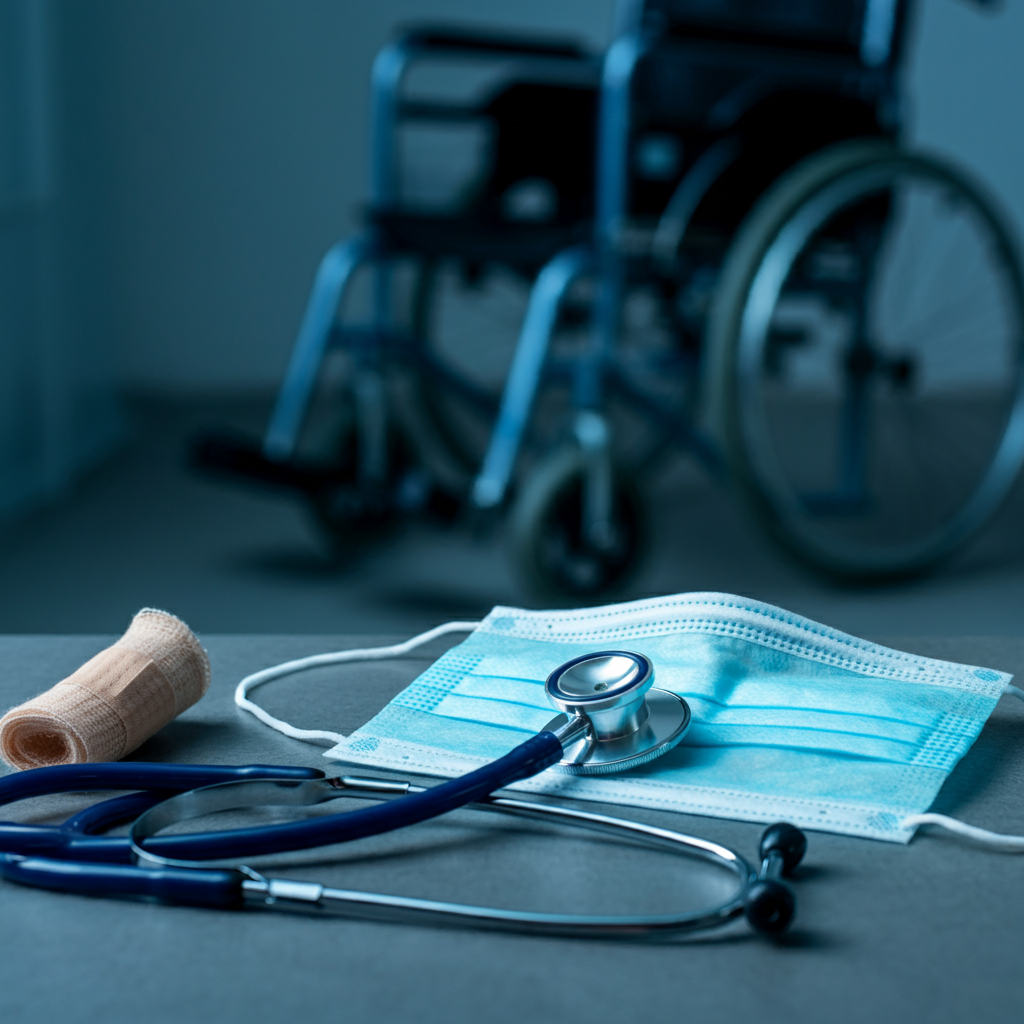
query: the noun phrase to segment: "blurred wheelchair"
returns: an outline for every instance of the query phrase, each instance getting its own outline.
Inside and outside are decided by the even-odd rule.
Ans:
[[[509,506],[516,563],[537,592],[577,600],[623,588],[639,561],[644,543],[643,474],[667,448],[683,447],[713,469],[724,463],[764,524],[798,558],[839,578],[884,579],[923,570],[955,550],[986,523],[1011,488],[1024,457],[1024,286],[1015,246],[993,201],[977,183],[943,161],[901,150],[897,72],[908,19],[907,0],[639,0],[622,4],[615,39],[600,64],[569,46],[504,42],[415,32],[381,54],[375,70],[374,198],[369,234],[327,255],[258,461],[261,472],[293,469],[298,431],[328,342],[341,346],[355,367],[344,473],[310,486],[324,518],[345,530],[415,503],[492,510]],[[457,214],[410,213],[395,190],[395,128],[402,118],[482,118],[490,125],[483,170]],[[412,54],[451,54],[503,61],[506,78],[469,112],[397,100]],[[373,326],[363,331],[333,327],[341,291],[360,261],[375,265]],[[466,290],[476,294],[478,320],[462,309],[448,335],[436,325]],[[397,328],[399,261],[410,261],[406,327]],[[526,301],[499,294],[510,278],[533,283]],[[207,461],[243,462],[223,449]],[[402,381],[389,403],[384,378]],[[469,485],[469,469],[482,454],[482,467]]]

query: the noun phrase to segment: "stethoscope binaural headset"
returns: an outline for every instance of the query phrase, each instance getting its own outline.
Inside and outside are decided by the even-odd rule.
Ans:
[[[504,787],[553,766],[576,775],[620,772],[654,759],[679,744],[690,723],[690,709],[682,697],[654,687],[653,665],[644,655],[626,651],[602,651],[571,659],[550,674],[545,693],[559,713],[543,730],[491,764],[429,789],[404,782],[350,777],[326,778],[316,769],[269,766],[224,767],[129,763],[74,765],[34,769],[0,779],[0,805],[43,793],[107,789],[142,789],[95,805],[54,827],[0,822],[0,875],[14,882],[64,891],[152,896],[169,901],[226,908],[249,905],[335,908],[348,916],[429,923],[449,923],[538,934],[637,937],[685,932],[722,925],[743,914],[756,931],[771,935],[785,931],[795,912],[794,894],[781,880],[802,860],[807,840],[800,830],[783,822],[769,827],[761,838],[758,870],[729,848],[671,830],[549,804],[491,795]],[[209,867],[210,860],[232,861],[349,841],[419,823],[464,805],[617,835],[709,861],[737,876],[736,890],[725,900],[706,910],[675,915],[603,916],[524,912],[329,888],[316,883],[268,878],[246,866]],[[287,823],[222,831],[159,836],[176,823],[220,811],[269,806],[311,806],[347,795],[381,801],[375,806]],[[135,819],[128,837],[110,837],[100,833]]]

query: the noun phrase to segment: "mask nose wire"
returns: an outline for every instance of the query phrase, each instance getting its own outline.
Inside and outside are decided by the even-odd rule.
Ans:
[[[930,825],[938,827],[992,851],[1008,853],[1024,853],[1024,836],[1020,836],[998,833],[974,826],[945,815],[933,813],[924,813],[904,817],[900,823],[901,827],[908,828]],[[1007,682],[1003,692],[1024,701],[1024,690]]]
[[[480,625],[480,621],[453,621],[436,627],[399,644],[326,653],[293,660],[253,673],[241,680],[235,690],[234,699],[236,706],[250,713],[265,725],[291,738],[308,742],[327,741],[333,744],[346,740],[345,734],[322,730],[300,729],[271,715],[247,697],[250,691],[263,684],[314,668],[344,663],[390,659],[401,656],[437,638],[451,633],[472,632]]]

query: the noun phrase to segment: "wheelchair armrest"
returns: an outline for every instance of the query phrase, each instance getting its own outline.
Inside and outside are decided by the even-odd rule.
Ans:
[[[583,60],[594,59],[593,54],[573,40],[564,38],[552,39],[501,32],[472,31],[448,26],[415,26],[400,33],[391,43],[409,50],[458,52],[518,56],[532,56],[556,59]]]

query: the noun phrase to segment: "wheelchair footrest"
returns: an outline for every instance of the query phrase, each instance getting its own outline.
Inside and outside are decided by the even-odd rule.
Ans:
[[[372,484],[359,481],[352,468],[304,464],[295,461],[279,462],[267,458],[258,443],[248,438],[221,432],[212,432],[197,437],[188,449],[189,466],[202,472],[295,493],[310,501],[321,519],[332,531],[343,532],[349,528],[362,529],[384,524],[398,516],[421,515],[451,523],[459,516],[466,497],[441,487],[424,470],[408,466],[395,466],[388,481]]]
[[[190,446],[188,459],[190,467],[219,475],[242,479],[279,489],[298,491],[313,496],[325,488],[349,482],[342,470],[325,467],[303,465],[293,461],[279,462],[267,458],[259,445],[250,439],[225,433],[213,432],[198,436]]]

